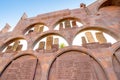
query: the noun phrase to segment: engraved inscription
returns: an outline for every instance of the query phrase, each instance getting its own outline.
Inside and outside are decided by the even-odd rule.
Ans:
[[[6,69],[3,73],[1,77],[1,80],[33,80],[34,75],[35,71],[35,68],[37,63],[37,59],[30,59],[23,61],[22,59],[21,61],[22,57],[20,60],[14,60],[8,67],[7,69],[6,67]]]
[[[90,62],[86,61],[82,61],[82,62],[78,59],[59,59],[58,57],[56,65],[56,74],[57,72],[56,76],[57,80],[91,80],[92,78],[92,73],[91,66]]]

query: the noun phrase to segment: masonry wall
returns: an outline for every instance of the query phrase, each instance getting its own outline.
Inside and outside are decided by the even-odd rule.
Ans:
[[[86,7],[85,4],[81,4],[79,8],[71,10],[67,9],[59,11],[44,14],[38,15],[35,17],[29,18],[28,19],[26,14],[23,15],[18,23],[15,27],[12,32],[7,32],[9,28],[9,27],[8,23],[2,30],[0,34],[0,80],[119,80],[120,78],[120,57],[119,52],[120,44],[119,39],[120,41],[120,7],[119,0],[114,1],[112,0],[99,0],[94,3]],[[73,45],[73,42],[76,36],[85,31],[85,36],[80,37],[81,44],[75,45]],[[60,49],[59,39],[53,36],[58,36],[64,38],[68,45],[64,46]],[[103,33],[105,33],[114,38],[117,41],[113,44],[107,41],[107,37],[104,37]],[[93,36],[90,31],[91,30],[95,30],[100,32],[96,32],[96,36],[97,42],[95,40]],[[26,41],[26,45],[25,43],[21,44],[21,40],[22,40]],[[26,50],[22,50],[23,46],[27,46]],[[44,38],[47,39],[44,41],[40,41]],[[39,45],[36,47],[37,43]],[[77,24],[81,24],[81,26],[79,25]]]

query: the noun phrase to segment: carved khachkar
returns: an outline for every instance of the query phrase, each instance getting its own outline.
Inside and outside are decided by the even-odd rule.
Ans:
[[[43,32],[44,26],[42,25],[38,25],[40,24],[33,26],[35,27],[34,30],[36,32]]]
[[[96,32],[96,36],[97,40],[101,43],[107,43],[107,41],[104,36],[102,32]]]
[[[91,32],[86,32],[85,34],[87,38],[88,42],[93,43],[91,42],[95,42],[94,38]]]
[[[48,36],[46,42],[46,50],[51,50],[52,48],[53,40],[53,36]]]
[[[39,45],[38,49],[44,49],[45,44],[44,40],[43,42],[40,42]]]
[[[97,0],[96,2],[91,4],[92,5],[86,6],[83,2],[80,6],[80,8],[74,9],[66,9],[58,11],[48,13],[44,14],[41,14],[31,18],[28,18],[27,14],[25,12],[23,15],[20,20],[16,26],[13,30],[9,32],[10,25],[6,24],[6,25],[0,32],[0,80],[120,80],[120,41],[119,43],[120,37],[120,5],[119,0]]]

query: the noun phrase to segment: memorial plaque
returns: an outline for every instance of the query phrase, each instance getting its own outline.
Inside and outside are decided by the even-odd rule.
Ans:
[[[59,38],[54,38],[54,44],[59,44]]]
[[[51,50],[52,48],[53,40],[53,36],[48,36],[46,42],[46,50]]]
[[[34,26],[34,32],[39,32],[39,26],[41,25],[37,24],[35,25]]]
[[[89,43],[91,43],[95,42],[94,38],[91,32],[86,32],[85,34]]]
[[[55,80],[96,80],[95,76],[94,73],[95,75],[93,68],[91,60],[91,58],[87,55],[81,53],[81,55],[79,52],[71,51],[72,52],[68,52],[58,57],[54,63],[53,67],[52,67],[49,79],[50,80],[54,79]],[[54,77],[52,76],[53,74],[54,76]]]
[[[102,32],[96,32],[96,37],[100,44],[101,43],[107,43],[107,41],[104,36]]]
[[[20,43],[20,41],[15,41],[12,48],[13,51],[16,51]]]
[[[21,57],[13,61],[12,62],[5,70],[1,76],[1,80],[33,80],[35,72],[36,65],[37,63],[37,59],[33,58],[35,57],[32,57],[28,56],[30,57],[23,56],[23,58]]]
[[[44,26],[39,24],[34,26],[34,31],[37,32],[43,32]]]
[[[39,43],[39,45],[38,49],[44,49],[45,45],[45,42],[43,41]]]
[[[65,28],[71,28],[70,20],[66,20],[65,23]]]
[[[63,25],[62,21],[59,25],[59,30],[62,30],[63,29]]]

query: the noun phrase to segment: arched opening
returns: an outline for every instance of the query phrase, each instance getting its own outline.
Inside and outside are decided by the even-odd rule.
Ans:
[[[64,19],[63,19],[59,21],[55,24],[54,30],[58,30],[72,28],[84,26],[83,25],[78,19],[74,18],[66,18]]]
[[[114,38],[114,37],[107,33],[106,34],[107,30],[106,32],[102,30],[92,29],[88,29],[86,30],[80,31],[76,36],[73,41],[73,45],[76,45],[81,46],[88,43],[97,43],[101,44],[108,43],[112,44],[118,41]]]
[[[50,51],[54,51],[52,52],[59,50],[57,49],[62,48],[68,46],[68,44],[66,40],[62,37],[58,35],[53,34],[49,34],[45,36],[41,39],[40,40],[39,39],[34,47],[34,50],[41,50]]]
[[[49,30],[48,27],[41,23],[35,23],[37,24],[30,25],[24,32],[25,36],[26,35],[33,32],[37,33],[41,33],[45,31]]]
[[[27,50],[27,41],[25,39],[17,38],[15,39],[13,39],[5,43],[1,48],[1,50],[3,53],[8,52],[21,51]]]

